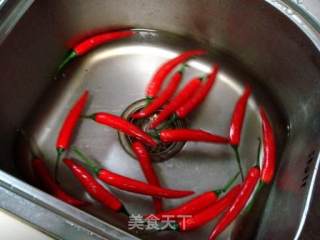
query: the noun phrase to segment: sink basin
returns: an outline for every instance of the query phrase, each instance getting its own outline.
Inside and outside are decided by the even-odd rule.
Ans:
[[[218,63],[221,67],[214,89],[204,104],[182,123],[188,127],[204,129],[222,135],[228,135],[230,116],[237,99],[241,94],[246,83],[251,85],[254,93],[249,102],[240,151],[245,170],[256,162],[257,147],[261,129],[257,107],[261,104],[265,106],[277,136],[277,170],[274,182],[260,193],[252,211],[243,215],[221,235],[221,239],[295,239],[300,236],[308,209],[315,182],[318,164],[319,114],[317,109],[320,71],[319,41],[312,27],[296,12],[286,15],[265,1],[215,1],[123,1],[42,0],[34,2],[30,7],[17,6],[24,14],[6,37],[0,47],[0,69],[2,74],[0,111],[2,118],[0,175],[1,207],[21,217],[48,234],[56,238],[111,239],[206,239],[215,221],[196,231],[182,234],[174,232],[148,233],[128,229],[128,218],[108,211],[89,197],[65,166],[61,165],[59,179],[65,189],[73,195],[91,202],[90,206],[80,209],[69,206],[38,189],[34,183],[28,147],[17,133],[17,128],[25,129],[46,157],[46,163],[53,171],[55,160],[55,141],[62,121],[73,103],[86,88],[90,91],[90,101],[86,110],[87,114],[104,111],[126,117],[133,108],[144,102],[144,89],[155,70],[165,61],[188,49],[202,48],[207,50],[209,54],[189,60],[183,79],[183,84],[193,77],[209,73],[212,63]],[[154,153],[161,160],[153,163],[163,186],[179,189],[191,189],[198,193],[219,188],[238,171],[231,147],[199,143],[187,143],[178,147],[168,158],[166,148]],[[145,181],[138,164],[117,132],[88,120],[81,120],[72,144],[80,148],[106,168],[121,174]],[[67,49],[75,43],[93,34],[108,30],[132,28],[137,32],[134,37],[104,45],[77,59],[57,74],[57,67]],[[151,198],[110,188],[124,203],[129,212],[136,215],[153,212]],[[164,201],[166,208],[173,207],[189,198]],[[66,154],[70,157],[76,157],[70,153]]]

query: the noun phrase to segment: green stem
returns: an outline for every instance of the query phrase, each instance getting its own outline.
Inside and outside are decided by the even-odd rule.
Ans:
[[[72,151],[82,159],[88,167],[90,167],[92,171],[96,174],[98,174],[100,170],[100,168],[93,162],[94,161],[90,159],[76,147],[72,147]]]
[[[63,60],[62,62],[58,67],[58,73],[72,60],[77,57],[77,53],[76,52],[72,50]]]
[[[182,64],[182,66],[180,67],[178,71],[179,73],[183,73],[187,67],[187,65],[186,64]]]
[[[223,188],[223,192],[229,191],[228,190],[234,183],[237,179],[240,174],[240,172],[238,172],[234,177],[229,180]]]
[[[145,107],[149,105],[153,100],[155,98],[148,96],[146,98],[146,106]]]
[[[159,133],[155,131],[156,132],[148,132],[148,136],[149,135],[153,138],[159,140],[160,140],[160,134]]]
[[[261,139],[259,136],[258,141],[258,145],[257,156],[256,165],[259,166],[260,164],[259,159],[260,161],[260,155],[261,143]]]
[[[227,192],[229,189],[235,182],[240,174],[240,172],[237,173],[237,174],[230,179],[229,180],[225,185],[223,188],[219,189],[214,191],[218,196],[222,194],[223,193]]]
[[[171,116],[169,120],[168,120],[162,125],[160,129],[157,129],[160,131],[167,128],[174,122],[178,119],[177,115],[175,114]]]
[[[242,167],[241,162],[240,156],[238,148],[238,146],[232,146],[233,149],[235,153],[237,162],[239,168],[242,181],[244,181],[244,176]]]
[[[258,194],[264,186],[264,183],[260,181],[258,184],[259,184],[255,192],[254,191],[254,195],[250,202],[245,209],[244,212],[247,213],[252,210],[253,205],[256,200]]]
[[[57,150],[57,154],[55,164],[54,177],[56,182],[58,183],[59,166],[60,165],[61,155],[63,154],[64,150],[65,149],[58,148]]]
[[[129,217],[130,215],[128,211],[123,204],[122,207],[119,211],[119,213],[122,213]]]
[[[91,114],[93,115],[81,115],[80,117],[84,119],[88,119],[93,120],[95,119],[95,114]]]

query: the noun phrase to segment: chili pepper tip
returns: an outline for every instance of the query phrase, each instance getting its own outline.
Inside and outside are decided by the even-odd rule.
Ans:
[[[138,119],[146,117],[146,115],[144,111],[140,111],[133,113],[130,117],[133,119]]]

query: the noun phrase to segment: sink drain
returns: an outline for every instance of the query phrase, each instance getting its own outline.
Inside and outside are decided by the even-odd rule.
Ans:
[[[151,159],[155,162],[159,162],[164,161],[169,159],[179,152],[183,147],[185,143],[183,142],[167,143],[163,143],[157,140],[158,144],[156,148],[152,148],[148,146],[146,146],[150,154]],[[134,124],[142,129],[147,132],[151,133],[155,130],[148,130],[147,128],[149,123],[151,119],[155,118],[161,110],[160,110],[147,118],[141,119],[132,119],[131,116],[146,106],[147,101],[146,99],[142,99],[135,102],[129,106],[125,110],[122,115],[123,118]],[[133,138],[121,132],[118,132],[120,142],[125,151],[135,159],[136,157],[131,148],[131,145],[134,140]],[[165,127],[170,129],[179,128],[185,128],[185,123],[181,120],[177,120]],[[158,129],[162,129],[163,125],[159,125]]]

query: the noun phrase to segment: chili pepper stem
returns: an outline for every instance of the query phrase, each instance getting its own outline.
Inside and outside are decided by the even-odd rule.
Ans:
[[[179,73],[183,73],[188,66],[186,64],[182,64],[182,65],[178,70]]]
[[[130,214],[127,209],[123,206],[122,207],[119,211],[119,213],[122,213],[129,217],[130,215]]]
[[[83,153],[76,147],[74,147],[76,146],[72,147],[72,151],[81,158],[90,169],[96,174],[98,174],[100,170],[100,168],[91,160]]]
[[[232,147],[235,153],[237,162],[239,168],[242,181],[244,181],[244,176],[242,167],[241,162],[240,156],[238,148],[238,146],[236,146],[232,145]]]
[[[256,165],[259,166],[260,164],[260,151],[262,142],[261,144],[261,139],[259,136],[258,141],[257,156]]]
[[[253,205],[256,200],[258,194],[264,186],[264,183],[260,181],[256,190],[252,199],[248,205],[245,209],[244,213],[246,213],[250,212],[251,208],[252,210]]]
[[[157,132],[148,132],[148,136],[149,134],[152,138],[156,138],[154,139],[160,140],[160,134]]]
[[[146,98],[146,106],[150,104],[153,100],[155,98],[148,96]]]
[[[56,159],[55,163],[55,167],[54,174],[55,182],[57,182],[58,184],[58,181],[59,168],[61,157],[64,151],[64,149],[60,148],[58,148],[57,151]]]
[[[219,196],[220,195],[223,193],[227,192],[229,189],[235,182],[240,174],[240,172],[239,172],[229,180],[225,185],[224,187],[223,185],[223,188],[215,190],[214,192]]]
[[[82,115],[81,118],[85,119],[89,119],[94,120],[95,116],[95,114],[91,114],[93,115]]]
[[[63,60],[61,64],[58,67],[58,72],[62,71],[60,70],[62,69],[72,60],[77,57],[77,53],[75,51],[71,51]]]
[[[177,115],[175,114],[173,115],[172,115],[170,119],[164,123],[160,129],[159,129],[160,131],[165,129],[169,127],[172,123],[178,119]]]
[[[251,201],[248,205],[245,210],[245,213],[249,212],[252,208],[258,194],[260,192],[264,185],[264,183],[260,181],[256,191],[254,194],[254,195]],[[260,150],[262,142],[261,141],[260,136],[258,139],[258,145],[257,156],[256,165],[259,166],[260,154]]]

